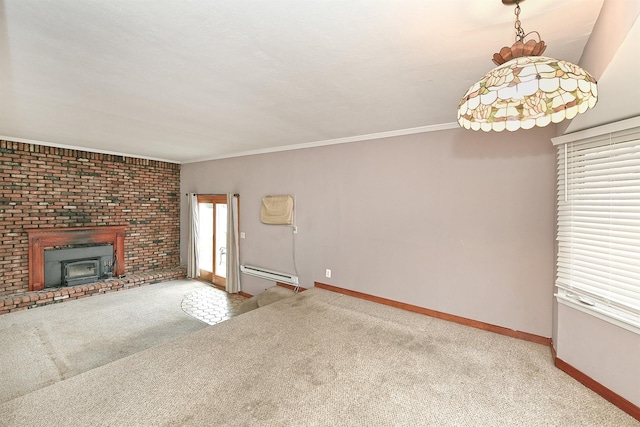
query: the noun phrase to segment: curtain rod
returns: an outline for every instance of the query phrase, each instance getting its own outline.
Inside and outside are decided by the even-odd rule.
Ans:
[[[240,194],[238,193],[233,194],[234,197],[240,197]],[[190,194],[198,194],[196,193],[186,193],[184,194],[188,196]]]

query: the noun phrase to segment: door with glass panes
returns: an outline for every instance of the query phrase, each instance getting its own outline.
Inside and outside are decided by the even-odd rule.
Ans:
[[[227,226],[227,199],[226,195],[198,195],[198,231],[199,249],[198,253],[199,257],[199,277],[223,288],[226,284],[226,258]]]

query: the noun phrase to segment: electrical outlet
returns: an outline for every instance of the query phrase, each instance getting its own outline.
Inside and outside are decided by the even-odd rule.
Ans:
[[[325,275],[327,278],[331,278],[331,269],[326,269]]]

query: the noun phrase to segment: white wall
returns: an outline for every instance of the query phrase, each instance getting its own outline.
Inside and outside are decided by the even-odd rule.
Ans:
[[[461,130],[453,130],[183,165],[181,180],[184,212],[187,192],[208,193],[238,192],[241,196],[241,229],[247,237],[241,241],[241,262],[293,273],[292,232],[290,228],[264,225],[259,222],[260,199],[268,194],[294,194],[296,198],[297,246],[297,264],[302,286],[309,287],[317,281],[547,337],[551,336],[554,248],[555,157],[550,138],[556,133],[552,127],[515,133],[487,134]],[[244,292],[255,294],[274,284],[242,274]],[[186,241],[186,218],[182,214],[182,242]],[[325,268],[332,269],[332,279],[325,278]]]

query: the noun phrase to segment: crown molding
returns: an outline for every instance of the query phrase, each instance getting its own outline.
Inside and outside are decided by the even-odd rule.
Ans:
[[[44,146],[81,151],[94,153],[98,153],[117,156],[135,158],[136,158],[169,163],[180,164],[180,161],[158,158],[141,155],[111,151],[98,149],[90,147],[85,147],[62,144],[29,139],[12,137],[10,136],[0,135],[0,140],[11,142],[23,143]]]
[[[417,127],[376,133],[324,140],[305,143],[296,144],[252,150],[203,158],[194,159],[181,162],[183,164],[247,156],[311,148],[371,140],[431,132],[453,129],[460,129],[458,122],[453,123],[446,123],[435,125]]]
[[[287,151],[319,147],[387,138],[440,131],[460,128],[459,123],[453,122],[434,125],[425,126],[368,134],[303,143],[279,146],[220,155],[204,157],[190,160],[181,161],[158,158],[141,155],[71,145],[48,142],[36,140],[0,135],[0,140],[60,148],[113,155],[125,157],[130,157],[177,164],[184,164],[215,160]]]

